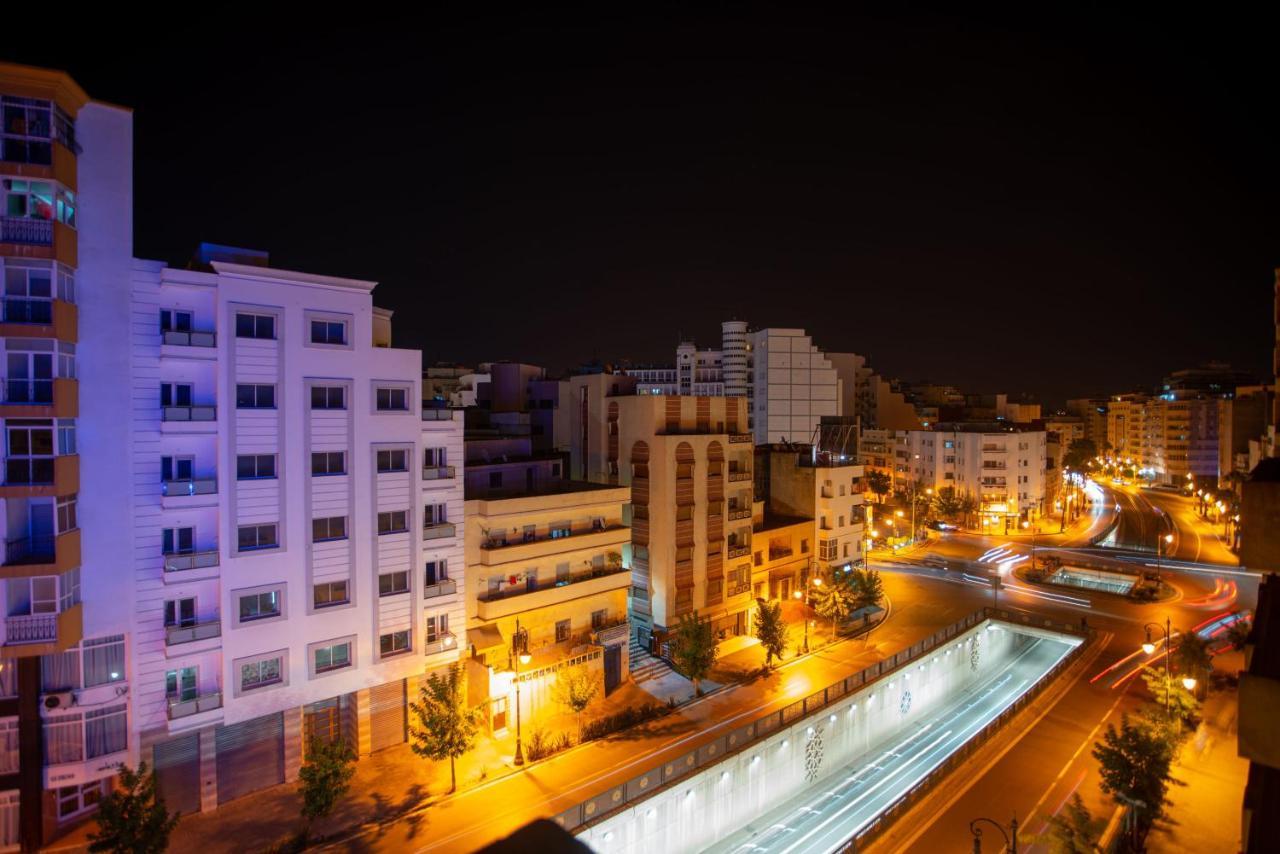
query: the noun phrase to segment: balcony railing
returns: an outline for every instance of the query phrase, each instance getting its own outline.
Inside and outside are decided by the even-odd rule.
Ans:
[[[177,572],[195,569],[219,566],[219,553],[216,549],[196,552],[164,554],[164,572]]]
[[[481,549],[489,550],[545,542],[553,540],[567,539],[613,531],[624,530],[627,526],[617,523],[578,529],[558,529],[555,534],[540,536],[526,534],[520,537],[492,537],[481,542]],[[677,522],[693,522],[691,508],[688,519],[677,518]]]
[[[746,519],[751,517],[752,512],[750,508],[736,508],[730,507],[728,513],[728,517],[730,521]]]
[[[0,220],[0,242],[18,243],[32,245],[52,245],[53,237],[53,221],[22,217],[2,216]]]
[[[173,720],[216,709],[221,708],[222,704],[222,692],[210,692],[187,700],[169,699],[168,715],[169,719]]]
[[[166,626],[166,645],[177,645],[221,636],[221,621],[216,619],[187,626]]]
[[[8,323],[34,324],[49,325],[53,323],[53,303],[52,298],[4,297],[3,301],[3,322]]]
[[[56,640],[58,615],[54,614],[42,614],[10,616],[5,619],[5,639],[8,644],[41,643]]]
[[[455,648],[457,643],[456,636],[452,633],[445,633],[436,640],[428,642],[424,645],[423,654],[427,655],[439,653]]]
[[[25,404],[46,405],[53,403],[54,387],[54,380],[50,378],[32,379],[9,378],[0,381],[3,387],[3,399],[5,404]]]
[[[751,442],[753,438],[752,434],[729,434],[728,439],[728,443],[744,443]]]
[[[161,481],[162,495],[166,497],[176,497],[215,494],[217,493],[217,478],[198,478],[196,479],[186,479]]]
[[[425,480],[452,479],[456,477],[456,470],[454,466],[427,466],[423,468],[422,477]]]
[[[438,539],[455,536],[456,530],[455,524],[446,522],[437,523],[424,525],[422,536],[424,540]]]
[[[424,421],[449,421],[453,419],[453,410],[441,408],[428,408],[424,407],[421,412],[421,419]]]
[[[728,480],[731,482],[745,481],[750,480],[752,476],[750,470],[735,470],[731,469],[728,474]]]
[[[488,602],[497,601],[544,590],[568,586],[578,583],[622,573],[629,573],[630,569],[625,566],[598,568],[589,572],[546,580],[533,584],[527,582],[511,586],[504,589],[488,591],[481,591],[478,596],[479,601]]]
[[[184,330],[161,330],[162,344],[167,345],[202,347],[211,348],[217,345],[215,332]]]
[[[727,555],[729,559],[747,556],[749,555],[751,550],[750,545],[734,546],[736,545],[729,545],[727,549]]]
[[[793,553],[793,549],[789,548],[782,549],[769,549],[769,560],[773,561],[788,557],[790,557]]]
[[[423,599],[429,599],[456,593],[458,583],[454,580],[444,580],[432,585],[428,585],[424,588],[423,595]]]
[[[211,422],[216,420],[216,407],[212,405],[194,405],[190,406],[162,406],[162,420],[166,422]]]
[[[52,563],[55,557],[55,537],[50,534],[40,536],[30,536],[7,540],[5,544],[5,565],[41,564]]]
[[[15,486],[48,485],[55,483],[55,457],[32,457],[12,456],[5,459],[5,484]]]

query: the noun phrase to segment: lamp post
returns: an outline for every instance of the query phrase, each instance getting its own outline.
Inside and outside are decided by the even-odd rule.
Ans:
[[[801,601],[803,611],[802,615],[804,623],[804,633],[803,650],[806,654],[810,651],[808,630],[810,623],[810,619],[808,613],[808,596],[810,583],[816,587],[820,587],[822,583],[820,578],[814,577],[805,583],[804,591],[796,590],[793,594],[795,598]]]
[[[515,754],[513,762],[517,766],[522,766],[524,762],[521,734],[521,714],[519,668],[520,664],[528,664],[530,657],[528,650],[528,637],[527,630],[521,628],[517,616],[516,623],[516,630],[512,640],[512,645],[515,667],[517,735]]]
[[[1034,570],[1036,566],[1036,538],[1039,532],[1039,525],[1037,524],[1035,528],[1031,528],[1031,524],[1029,520],[1023,520],[1022,524],[1023,530],[1030,529],[1032,538],[1031,553],[1031,557],[1032,569]]]
[[[1173,533],[1169,533],[1157,538],[1157,580],[1162,582],[1161,556],[1162,552],[1161,545],[1162,540],[1166,544],[1171,544],[1173,540]]]
[[[983,817],[971,821],[969,825],[973,838],[973,854],[981,854],[981,838],[982,832],[978,825],[984,822],[988,823],[999,832],[1005,843],[1005,847],[1013,854],[1017,854],[1018,848],[1018,842],[1017,833],[1018,823],[1015,815],[1012,819],[1007,830],[1004,826],[991,819]]]
[[[1146,639],[1142,646],[1143,653],[1150,655],[1155,651],[1155,644],[1151,642],[1151,627],[1155,626],[1158,631],[1163,631],[1164,637],[1166,680],[1166,693],[1165,704],[1167,717],[1172,717],[1171,706],[1171,623],[1169,617],[1162,628],[1159,623],[1149,622],[1144,627]]]

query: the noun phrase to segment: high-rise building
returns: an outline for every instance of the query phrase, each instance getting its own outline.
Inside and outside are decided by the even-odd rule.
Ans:
[[[840,415],[841,383],[831,363],[802,329],[766,328],[748,334],[751,350],[752,395],[751,400],[751,427],[757,444],[788,442],[801,444],[814,442],[821,418]]]

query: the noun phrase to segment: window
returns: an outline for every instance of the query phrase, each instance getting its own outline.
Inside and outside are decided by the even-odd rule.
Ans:
[[[314,607],[320,608],[348,603],[348,583],[345,579],[341,581],[327,582],[315,584],[313,588],[313,599]]]
[[[193,402],[193,385],[189,383],[177,383],[165,382],[160,384],[160,402],[162,407],[191,407]]]
[[[240,690],[246,691],[281,683],[283,678],[283,655],[272,655],[274,656],[240,664]]]
[[[443,467],[447,465],[447,448],[425,448],[423,451],[423,463],[424,467]]]
[[[76,428],[75,419],[60,419],[57,423],[58,445],[58,454],[63,455],[77,454]]]
[[[278,546],[277,535],[277,525],[273,524],[246,525],[238,527],[238,549],[242,551],[274,548]]]
[[[82,644],[84,684],[86,688],[125,680],[125,640],[123,635],[114,635],[101,638],[85,640]]]
[[[276,456],[272,454],[263,454],[259,455],[237,455],[237,480],[260,479],[273,479],[277,477],[276,464]]]
[[[376,407],[378,411],[408,411],[408,390],[404,388],[377,387],[376,392]]]
[[[16,179],[3,179],[5,199],[4,215],[8,217],[52,221],[56,216],[54,186],[51,182]]]
[[[64,820],[88,811],[96,807],[102,798],[104,783],[103,779],[78,785],[58,787],[58,820]]]
[[[193,316],[191,310],[161,309],[159,313],[160,317],[160,332],[166,332],[171,331],[188,332],[192,330]]]
[[[443,639],[449,635],[448,613],[442,613],[428,616],[426,622],[426,639],[427,643],[434,643]]]
[[[16,266],[11,260],[4,269],[4,321],[14,323],[52,324],[52,274],[49,266],[37,267]]]
[[[312,344],[341,345],[346,345],[346,325],[345,321],[311,319],[310,324],[310,339]]]
[[[409,630],[404,630],[381,635],[379,639],[380,655],[384,657],[409,652]]]
[[[601,610],[593,611],[591,617],[591,622],[593,630],[598,630],[606,626],[608,614],[607,609]]]
[[[311,409],[316,410],[328,409],[341,410],[346,408],[345,397],[345,386],[311,386]]]
[[[270,315],[237,312],[236,317],[236,336],[242,338],[275,339],[275,317]]]
[[[164,601],[164,627],[188,627],[196,625],[196,601],[194,597]]]
[[[186,667],[172,670],[166,672],[166,697],[172,703],[184,702],[196,699],[198,695],[198,680],[196,667]]]
[[[448,580],[449,577],[447,563],[447,559],[430,560],[425,563],[424,581],[426,586],[434,585]]]
[[[557,643],[568,641],[570,634],[570,620],[561,620],[556,622],[555,627],[555,638]]]
[[[344,641],[335,644],[318,646],[312,649],[314,672],[321,673],[336,670],[350,666],[352,662],[351,650],[352,645],[350,641]]]
[[[54,468],[54,432],[47,422],[10,420],[5,423],[8,442],[8,454],[5,463],[5,476],[7,484],[44,484],[53,482]],[[10,400],[13,396],[13,389],[8,389],[6,395]]]
[[[167,528],[162,530],[162,551],[164,555],[186,554],[194,552],[194,528],[190,527],[182,528]]]
[[[316,476],[339,475],[345,474],[345,452],[338,451],[336,452],[313,452],[311,456],[312,460],[312,475]]]
[[[272,617],[281,616],[281,589],[272,589],[266,591],[247,594],[239,596],[239,621],[245,622]]]
[[[408,454],[406,450],[379,450],[376,454],[377,469],[378,473],[401,472],[408,471]]]
[[[236,408],[265,408],[270,409],[275,407],[275,386],[268,384],[236,384]]]
[[[73,126],[61,111],[56,108],[50,101],[17,96],[4,96],[0,101],[2,120],[0,124],[0,159],[13,162],[52,165],[53,116],[56,109],[63,127]]]
[[[167,456],[161,456],[161,481],[166,482],[192,480],[194,471],[194,458],[190,456]]]
[[[407,515],[407,511],[396,511],[380,512],[378,515],[378,534],[383,534],[400,533],[408,530]]]
[[[379,574],[379,596],[385,596],[401,594],[409,592],[409,583],[408,572],[404,571]]]
[[[78,527],[77,518],[77,496],[73,495],[63,498],[58,498],[56,502],[57,522],[57,534],[72,530]]]
[[[346,523],[348,519],[344,516],[338,516],[313,519],[313,542],[347,539]]]
[[[447,505],[443,504],[424,505],[424,526],[429,527],[437,525],[442,525],[447,523]]]

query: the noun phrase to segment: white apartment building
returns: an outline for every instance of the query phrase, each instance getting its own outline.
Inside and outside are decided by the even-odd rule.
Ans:
[[[841,416],[842,385],[835,368],[802,329],[768,328],[749,333],[752,393],[750,403],[751,427],[756,445],[781,442],[812,443],[822,416]]]
[[[724,396],[723,357],[721,350],[698,350],[693,342],[685,341],[677,347],[674,367],[640,367],[627,369],[623,373],[636,379],[636,393],[652,395]]]
[[[134,263],[124,375],[132,381],[87,391],[88,396],[114,396],[126,422],[128,470],[113,499],[130,510],[131,531],[118,554],[116,600],[132,608],[129,668],[131,750],[153,763],[171,808],[198,811],[296,776],[306,739],[347,736],[363,754],[406,740],[406,699],[414,697],[421,675],[457,661],[465,629],[461,413],[421,407],[419,351],[390,349],[390,315],[372,306],[373,282],[313,275],[221,260],[228,253],[215,250],[210,271],[172,269],[151,260]]]

